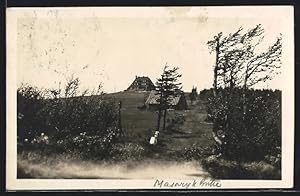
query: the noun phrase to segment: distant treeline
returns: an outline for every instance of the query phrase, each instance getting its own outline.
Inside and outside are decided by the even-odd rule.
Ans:
[[[269,94],[270,97],[276,99],[281,100],[281,90],[275,89],[276,90],[270,89],[249,89],[249,92],[255,92],[262,95],[266,94],[265,95]],[[210,89],[204,89],[199,92],[199,97],[202,101],[206,101],[213,96],[213,88],[208,88]],[[238,92],[239,90],[241,94],[242,93],[242,89],[238,89]]]

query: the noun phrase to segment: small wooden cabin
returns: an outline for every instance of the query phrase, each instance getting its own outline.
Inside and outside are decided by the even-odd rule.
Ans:
[[[186,110],[188,107],[186,99],[184,94],[183,92],[175,96],[171,96],[170,107],[171,109],[180,110]],[[147,109],[150,110],[155,111],[153,110],[158,110],[159,104],[160,104],[159,101],[160,96],[158,92],[153,90],[154,91],[151,91],[145,103]]]

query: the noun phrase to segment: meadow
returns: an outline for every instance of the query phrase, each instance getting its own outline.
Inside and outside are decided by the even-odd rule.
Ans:
[[[159,141],[163,146],[160,151],[176,151],[183,150],[190,147],[197,146],[205,148],[214,144],[214,142],[211,131],[212,131],[212,124],[205,121],[207,115],[205,105],[199,100],[198,100],[192,104],[187,95],[186,98],[189,106],[188,110],[172,110],[168,111],[167,122],[167,130],[160,130]],[[121,117],[122,119],[122,127],[124,134],[124,142],[130,142],[142,144],[149,142],[150,137],[154,134],[157,124],[157,111],[142,110],[137,108],[143,105],[145,98],[150,93],[144,92],[119,92],[121,93],[108,94],[107,96],[116,100],[117,101],[122,101]],[[171,125],[172,119],[176,119],[179,123],[173,122]]]

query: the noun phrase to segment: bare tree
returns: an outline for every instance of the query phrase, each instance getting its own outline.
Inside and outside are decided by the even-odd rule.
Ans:
[[[244,113],[246,112],[246,96],[245,94],[247,89],[252,87],[260,82],[264,82],[273,78],[273,76],[280,72],[275,71],[282,66],[280,61],[282,49],[281,36],[277,38],[276,42],[268,48],[265,52],[257,53],[256,52],[257,47],[261,44],[264,38],[264,29],[260,24],[242,34],[243,28],[241,27],[234,33],[224,37],[222,32],[215,36],[213,40],[209,41],[208,44],[210,52],[216,52],[216,62],[214,66],[214,94],[216,97],[216,92],[218,88],[218,84],[224,88],[231,87],[229,88],[238,87],[243,87]]]
[[[210,50],[210,53],[215,52],[216,56],[214,68],[214,80],[213,84],[214,90],[214,96],[216,96],[216,92],[218,88],[218,77],[222,75],[225,78],[228,68],[229,70],[228,64],[228,60],[235,54],[234,49],[237,53],[238,50],[236,48],[240,45],[241,35],[242,28],[239,28],[236,32],[227,36],[223,37],[223,33],[221,31],[218,35],[214,36],[213,40],[207,42],[208,45]],[[232,51],[230,56],[228,52],[228,51],[232,50],[234,50]]]
[[[269,47],[266,51],[259,53],[255,53],[256,49],[264,39],[264,30],[260,24],[255,27],[255,28],[251,29],[243,36],[241,40],[247,49],[247,58],[243,59],[244,61],[244,66],[242,71],[243,93],[243,113],[245,118],[247,111],[247,106],[246,101],[247,103],[246,93],[247,89],[252,87],[260,82],[264,82],[273,78],[275,74],[281,73],[276,70],[281,67],[282,41],[281,35],[277,38],[276,42]],[[259,37],[258,42],[253,42],[253,37]]]
[[[277,38],[276,42],[267,49],[268,50],[259,54],[255,55],[247,62],[244,74],[244,88],[249,88],[260,82],[264,82],[273,78],[274,74],[280,73],[275,70],[281,67],[282,44],[282,40],[281,36]]]
[[[213,111],[214,115],[213,120],[214,124],[213,131],[216,131],[220,128],[215,126],[218,113],[225,111],[224,118],[225,123],[223,128],[227,130],[229,126],[227,119],[231,119],[230,114],[232,104],[230,103],[232,95],[232,89],[237,88],[243,88],[242,94],[243,114],[244,121],[247,114],[247,98],[246,93],[248,89],[259,83],[272,79],[275,75],[279,73],[277,69],[281,67],[282,39],[280,35],[277,39],[270,47],[263,52],[258,52],[258,49],[261,45],[264,39],[264,28],[259,24],[243,33],[243,28],[241,27],[235,32],[226,36],[221,32],[215,36],[212,40],[207,42],[210,52],[215,52],[216,56],[214,67],[214,77],[213,88],[214,94],[213,105],[215,105]],[[223,88],[227,90],[222,91],[222,95],[218,95],[218,88]],[[223,107],[218,107],[216,106],[222,102]],[[222,100],[220,103],[220,97]]]

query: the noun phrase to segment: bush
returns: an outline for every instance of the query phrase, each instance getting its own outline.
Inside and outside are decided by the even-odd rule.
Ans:
[[[255,90],[251,89],[246,91],[246,101],[244,105],[243,95],[243,89],[235,88],[231,89],[218,89],[217,97],[210,97],[208,104],[208,111],[214,123],[213,131],[216,133],[221,132],[223,137],[219,137],[221,144],[219,144],[217,153],[221,153],[224,158],[234,160],[247,161],[264,160],[267,155],[277,156],[282,153],[280,149],[281,143],[281,91],[263,90]],[[246,112],[244,115],[244,106],[246,107]]]
[[[266,180],[273,179],[271,180],[281,179],[281,174],[280,169],[277,168],[263,161],[244,162],[242,163],[236,161],[223,159],[222,158],[218,158],[215,156],[211,156],[207,158],[202,160],[202,166],[211,174],[213,178],[220,179],[262,179]]]
[[[200,99],[205,102],[205,103],[209,101],[209,99],[213,97],[213,89],[211,88],[209,89],[204,89],[200,91],[198,97],[199,95],[199,99]]]
[[[124,144],[114,144],[112,147],[109,159],[113,161],[129,161],[127,160],[134,161],[138,161],[143,159],[145,149],[141,145],[132,143],[126,143]]]
[[[72,152],[76,152],[82,158],[91,158],[96,160],[101,159],[108,158],[106,157],[110,156],[113,144],[116,142],[118,130],[117,131],[115,127],[113,128],[109,128],[106,135],[102,136],[103,135],[96,135],[92,134],[87,136],[87,132],[80,133],[80,134],[75,136],[73,135],[69,135],[63,140],[61,140],[60,146],[63,147],[65,151],[70,153]]]
[[[31,141],[38,135],[40,135],[40,133],[43,129],[44,125],[43,122],[43,117],[40,112],[41,110],[44,106],[42,91],[35,87],[30,86],[22,84],[17,90],[17,133],[19,142],[23,141],[23,143],[26,138],[28,140],[26,141]]]
[[[201,146],[197,146],[193,145],[190,147],[185,148],[178,152],[176,156],[185,161],[198,160],[200,160],[211,155],[212,155],[213,151],[212,147],[208,146],[205,147]]]
[[[117,115],[116,108],[114,102],[104,100],[101,96],[80,97],[64,99],[49,100],[41,112],[45,117],[45,123],[48,128],[54,133],[57,140],[62,139],[68,135],[78,136],[81,133],[86,132],[90,135],[98,135],[103,137],[110,132],[109,128],[116,127]]]
[[[85,92],[78,96],[79,81],[78,78],[72,79],[66,84],[64,94],[60,90],[53,90],[43,91],[31,86],[21,86],[18,90],[18,143],[28,145],[39,139],[40,135],[47,135],[47,143],[69,152],[72,151],[77,151],[85,157],[102,157],[109,152],[112,144],[116,142],[119,132],[117,125],[117,107],[113,100],[103,99],[103,94],[98,88],[98,92],[87,97]]]

